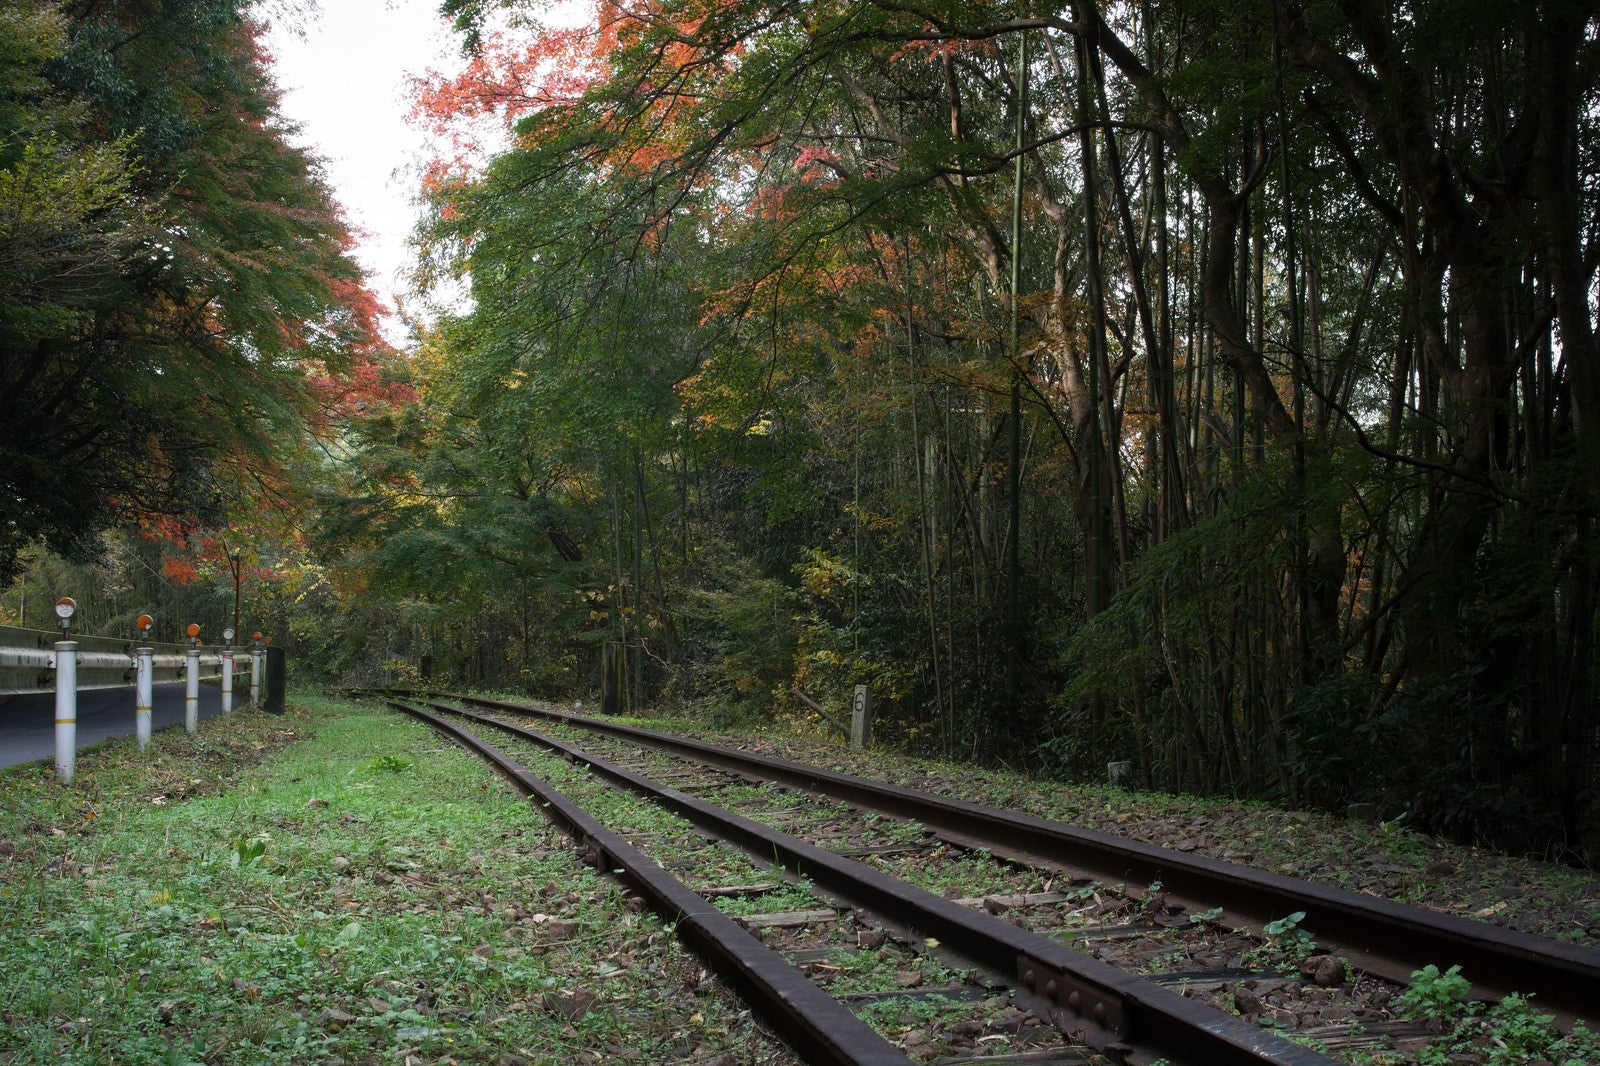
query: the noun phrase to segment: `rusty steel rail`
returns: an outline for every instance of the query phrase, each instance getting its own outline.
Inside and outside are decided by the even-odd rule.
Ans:
[[[1210,1066],[1327,1066],[1335,1061],[1277,1034],[1132,975],[1049,938],[919,888],[883,872],[661,784],[549,736],[449,704],[429,701],[429,706],[504,730],[582,764],[670,809],[705,830],[766,860],[777,862],[827,890],[891,922],[940,941],[948,949],[1016,981],[1015,1000],[1072,1037],[1120,1058],[1138,1051]]]
[[[589,849],[599,870],[608,871],[645,897],[664,920],[675,923],[677,934],[744,994],[777,1032],[809,1062],[824,1066],[912,1066],[912,1060],[728,917],[558,791],[467,730],[416,707],[390,699],[388,706],[420,719],[492,763],[517,789],[538,799],[549,816]]]
[[[1136,885],[1161,883],[1164,894],[1197,910],[1223,906],[1222,920],[1257,927],[1301,910],[1307,915],[1299,925],[1315,936],[1320,946],[1348,957],[1357,967],[1403,984],[1424,965],[1459,965],[1476,990],[1498,998],[1512,992],[1535,996],[1538,1005],[1566,1024],[1582,1019],[1592,1027],[1600,1020],[1600,951],[1202,856],[1192,855],[1088,829],[861,778],[795,762],[730,750],[691,739],[523,704],[451,694],[451,698],[482,707],[533,715],[618,737],[747,776],[756,776],[918,822],[944,839],[1065,866],[1105,880]]]

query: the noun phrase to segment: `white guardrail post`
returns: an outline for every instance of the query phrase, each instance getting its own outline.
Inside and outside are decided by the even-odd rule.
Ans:
[[[62,630],[62,639],[54,644],[55,690],[55,762],[58,779],[64,784],[71,785],[75,774],[76,736],[76,687],[77,643],[70,639],[70,621],[76,609],[76,602],[68,596],[57,601],[55,608]]]
[[[233,709],[234,654],[232,644],[234,632],[230,627],[223,631],[224,645],[221,655],[221,709],[223,713],[231,713]]]
[[[263,636],[259,631],[252,634],[252,645],[250,675],[250,699],[254,708],[259,711],[261,695],[260,691],[265,651],[263,641]]]
[[[186,631],[191,643],[186,655],[185,725],[187,733],[194,734],[198,729],[200,652],[199,647],[199,625],[190,623]]]
[[[140,752],[147,751],[151,737],[153,700],[153,669],[154,649],[148,645],[148,635],[154,620],[148,615],[140,615],[135,623],[141,634],[141,646],[135,649],[136,663],[136,702],[135,713],[136,739]]]
[[[76,672],[77,642],[64,640],[54,644],[56,685],[55,700],[55,762],[58,779],[64,784],[72,784],[75,771],[76,733]]]

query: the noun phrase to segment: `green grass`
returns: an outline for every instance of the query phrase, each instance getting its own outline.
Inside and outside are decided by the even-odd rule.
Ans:
[[[1440,1042],[1423,1050],[1416,1060],[1426,1066],[1450,1066],[1461,1055],[1472,1055],[1491,1066],[1514,1066],[1536,1062],[1559,1062],[1566,1066],[1593,1066],[1600,1063],[1600,1035],[1589,1033],[1580,1021],[1569,1034],[1562,1034],[1552,1025],[1553,1017],[1538,1010],[1532,999],[1513,993],[1492,1006],[1471,998],[1471,984],[1455,965],[1442,972],[1431,964],[1412,974],[1412,984],[1398,999],[1403,1016],[1431,1023],[1445,1034]]]
[[[836,996],[852,994],[882,992],[911,986],[908,975],[919,974],[916,984],[931,987],[965,984],[970,975],[967,971],[954,969],[940,962],[931,955],[912,955],[897,946],[885,945],[875,950],[843,948],[830,958],[834,973],[826,983],[829,993]]]
[[[701,973],[660,922],[578,861],[568,841],[470,757],[417,723],[382,710],[304,698],[283,718],[245,714],[206,723],[197,737],[161,733],[147,759],[122,741],[81,755],[74,787],[56,784],[48,766],[20,767],[0,776],[0,1063],[543,1063],[706,1060],[727,1053],[739,1062],[789,1062],[788,1054],[738,1017],[739,1006]]]
[[[803,879],[797,883],[780,883],[766,891],[745,895],[720,897],[714,901],[714,905],[723,912],[732,915],[754,915],[825,908],[826,904],[815,895],[808,881]]]

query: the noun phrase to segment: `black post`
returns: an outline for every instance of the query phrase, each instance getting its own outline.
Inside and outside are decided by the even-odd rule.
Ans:
[[[623,662],[620,653],[620,646],[612,641],[603,645],[602,666],[602,690],[601,713],[607,715],[615,715],[620,713],[620,687],[619,680],[622,676]]]
[[[264,710],[270,713],[283,714],[285,710],[286,662],[284,650],[279,647],[267,647],[266,652],[266,668]]]

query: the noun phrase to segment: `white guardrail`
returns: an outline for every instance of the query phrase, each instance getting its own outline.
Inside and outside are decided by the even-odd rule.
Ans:
[[[152,686],[157,682],[186,682],[185,723],[188,733],[197,732],[200,680],[220,679],[223,712],[232,711],[235,674],[249,663],[249,699],[260,699],[265,648],[260,638],[250,646],[200,647],[197,637],[187,645],[128,640],[0,626],[0,697],[23,694],[56,693],[56,765],[58,778],[70,784],[74,776],[76,747],[76,692],[81,689],[134,688],[136,735],[141,752],[148,747],[151,732]],[[140,626],[148,626],[148,619],[141,617]]]
[[[187,646],[100,637],[74,635],[71,640],[77,645],[77,689],[99,689],[133,687],[136,683],[136,647],[151,646],[155,682],[184,681]],[[56,692],[56,646],[61,633],[0,626],[0,696]],[[221,649],[210,648],[200,651],[201,679],[215,679],[221,676]]]

